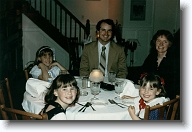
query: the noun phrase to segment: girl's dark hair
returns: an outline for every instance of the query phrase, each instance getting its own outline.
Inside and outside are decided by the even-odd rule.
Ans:
[[[57,98],[54,94],[54,90],[55,90],[61,87],[63,83],[64,86],[71,85],[69,86],[74,86],[77,90],[77,94],[75,99],[72,103],[71,105],[76,103],[78,101],[80,93],[79,87],[77,86],[77,82],[74,77],[75,76],[73,76],[70,74],[61,74],[57,76],[53,81],[50,87],[49,88],[49,89],[45,96],[45,101],[46,103],[50,103],[54,102]]]
[[[169,41],[171,48],[174,41],[174,38],[171,32],[167,30],[158,30],[154,35],[151,41],[151,50],[149,51],[153,52],[156,51],[156,41],[159,36],[163,36],[164,35],[167,39]]]
[[[115,25],[113,21],[114,20],[108,19],[103,19],[99,21],[96,26],[96,30],[99,31],[101,27],[102,22],[103,23],[107,23],[107,24],[112,26],[112,35],[111,39],[112,41],[115,35]]]
[[[140,87],[142,87],[146,86],[149,81],[151,87],[156,88],[157,88],[157,90],[161,89],[161,91],[159,95],[156,95],[156,97],[164,97],[166,96],[166,92],[164,88],[164,82],[163,78],[162,78],[159,76],[152,73],[146,73],[143,75],[142,76],[140,79],[140,80],[139,84],[140,82]]]
[[[50,54],[53,58],[54,61],[54,54],[52,49],[48,46],[43,46],[39,48],[36,53],[36,57],[35,60],[34,65],[38,65],[40,63],[38,59],[38,57],[40,57],[44,55],[44,54],[48,52],[49,54],[50,52]]]

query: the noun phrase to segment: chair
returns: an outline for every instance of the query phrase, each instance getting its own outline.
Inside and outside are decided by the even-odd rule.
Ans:
[[[179,105],[180,100],[180,96],[178,95],[177,94],[176,98],[164,103],[162,104],[164,105],[157,105],[152,107],[151,108],[148,104],[145,109],[144,120],[149,120],[149,117],[150,111],[158,109],[159,114],[158,116],[159,120],[163,120],[164,118],[164,113],[166,110],[166,120],[175,120],[175,116]]]
[[[18,119],[25,120],[32,120],[36,119],[43,120],[47,120],[48,118],[46,113],[41,115],[39,115],[27,112],[20,110],[15,109],[12,107],[6,107],[5,103],[5,99],[3,90],[4,89],[0,88],[0,112],[3,119],[4,120],[20,120]]]
[[[36,114],[27,112],[20,110],[15,109],[6,107],[3,103],[1,106],[0,104],[0,111],[2,115],[4,121],[5,120],[48,120],[48,117],[46,113],[45,113],[41,115]],[[16,115],[11,118],[8,116],[8,115],[9,114],[11,114]]]
[[[6,104],[12,108],[13,108],[13,103],[11,94],[9,82],[8,78],[6,78],[0,81],[0,91],[1,89],[0,96],[0,104],[3,104],[8,103]]]
[[[32,69],[34,65],[34,61],[29,61],[25,66],[24,70],[26,81],[31,77],[32,77],[30,73],[29,75],[30,70]]]

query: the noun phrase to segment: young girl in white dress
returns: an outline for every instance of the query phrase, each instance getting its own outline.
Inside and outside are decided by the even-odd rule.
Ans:
[[[164,89],[164,80],[157,75],[151,74],[147,74],[147,73],[142,75],[140,81],[140,85],[139,94],[140,96],[135,98],[134,101],[135,106],[130,106],[128,107],[128,111],[130,115],[133,120],[139,120],[144,119],[145,107],[146,105],[153,106],[158,104],[162,104],[165,102],[169,101],[169,98],[165,98],[166,94],[165,90]],[[157,120],[158,114],[158,110],[155,110],[150,112],[149,120]]]
[[[41,113],[47,113],[48,117],[48,120],[67,120],[66,115],[66,110],[70,105],[72,106],[78,101],[80,92],[79,88],[75,79],[72,75],[68,74],[60,74],[54,79],[49,89],[49,90],[45,96],[45,100],[46,104]]]
[[[68,72],[61,64],[56,61],[55,60],[55,55],[52,49],[48,46],[42,46],[41,49],[40,47],[36,53],[36,58],[34,63],[34,67],[31,69],[30,73],[32,76],[34,78],[50,82],[54,79],[59,75],[61,71],[66,71],[67,74]]]

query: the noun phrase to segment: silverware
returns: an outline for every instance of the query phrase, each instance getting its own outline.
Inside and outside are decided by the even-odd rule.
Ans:
[[[118,103],[113,100],[111,100],[113,103],[122,105],[128,107],[128,106],[122,103]]]
[[[78,112],[81,112],[79,111],[83,110],[83,108],[85,108],[87,104],[87,102],[81,109],[80,108]]]
[[[93,108],[92,103],[88,102],[89,106],[91,106],[92,110],[95,111],[97,111]]]
[[[85,105],[84,109],[82,111],[83,113],[86,109],[86,108],[90,106],[89,102],[88,101]]]
[[[84,105],[77,102],[77,104],[82,105],[80,106],[84,106]]]
[[[122,108],[126,108],[122,106],[113,101],[109,99],[108,100],[111,104],[115,104],[120,107]]]

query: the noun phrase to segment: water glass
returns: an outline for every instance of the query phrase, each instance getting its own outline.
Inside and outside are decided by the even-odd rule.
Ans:
[[[87,90],[88,82],[88,77],[82,77],[82,86],[80,91],[80,95],[83,96],[87,96],[88,94]]]
[[[84,89],[88,87],[88,77],[83,77],[82,80],[82,88]]]
[[[114,81],[115,82],[116,77],[116,73],[112,71],[111,70],[108,74],[108,81],[111,82],[112,85]]]

